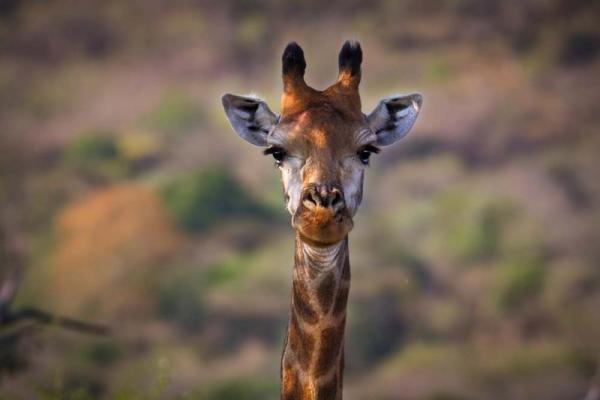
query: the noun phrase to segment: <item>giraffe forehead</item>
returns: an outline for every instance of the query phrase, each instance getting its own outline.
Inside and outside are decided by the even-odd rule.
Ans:
[[[326,149],[331,146],[332,139],[331,137],[331,133],[328,134],[327,130],[320,128],[309,131],[308,135],[309,142],[311,147],[315,150],[321,151]]]
[[[349,131],[320,127],[309,129],[297,129],[288,139],[288,143],[290,150],[314,159],[318,159],[323,162],[332,161],[353,148],[354,139],[352,135]]]
[[[288,130],[287,141],[291,147],[295,147],[305,153],[320,154],[331,156],[352,148],[354,147],[357,137],[356,133],[360,131],[360,127],[356,120],[351,118],[345,118],[334,113],[304,111],[294,116],[290,124],[291,129]]]

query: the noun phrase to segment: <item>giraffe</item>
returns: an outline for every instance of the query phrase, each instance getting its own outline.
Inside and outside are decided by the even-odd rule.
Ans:
[[[264,101],[255,96],[223,95],[222,102],[228,119],[237,134],[253,145],[264,147],[263,154],[272,156],[282,176],[285,206],[291,215],[291,224],[295,232],[295,252],[291,296],[291,308],[281,363],[281,398],[285,400],[342,400],[344,360],[344,339],[347,303],[350,284],[350,269],[347,237],[353,226],[353,218],[362,200],[363,177],[371,155],[404,137],[414,124],[422,104],[422,96],[416,93],[383,98],[370,114],[362,114],[358,88],[361,78],[362,51],[359,42],[346,41],[338,56],[339,72],[337,81],[323,91],[316,90],[306,84],[304,77],[306,63],[303,50],[293,41],[285,48],[282,58],[283,91],[279,115],[273,112]]]

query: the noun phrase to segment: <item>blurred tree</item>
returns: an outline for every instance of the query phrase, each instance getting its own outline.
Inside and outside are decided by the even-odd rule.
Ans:
[[[348,336],[348,349],[352,357],[348,360],[351,368],[363,368],[373,365],[382,358],[390,354],[393,349],[400,346],[407,335],[409,329],[408,322],[399,305],[399,294],[388,288],[383,288],[376,293],[369,297],[353,303],[350,309],[352,313],[349,319]]]
[[[197,127],[207,119],[203,111],[195,101],[186,92],[175,90],[166,93],[161,99],[155,110],[146,117],[146,124],[149,128],[154,129],[166,135],[175,135],[190,132],[192,129]]]
[[[126,162],[130,167],[130,169],[135,171],[142,170],[149,167],[160,158],[161,151],[163,147],[161,141],[158,137],[147,132],[139,131],[128,131],[118,137],[116,143],[117,148],[120,158]]]
[[[23,350],[29,338],[36,330],[35,323],[52,325],[80,332],[94,334],[107,334],[106,327],[93,324],[62,316],[55,315],[42,309],[25,305],[15,305],[18,292],[29,269],[30,241],[25,217],[26,193],[24,182],[30,177],[32,165],[22,144],[0,135],[0,152],[4,153],[0,159],[0,355],[0,374],[7,372],[11,373],[28,366],[27,356]]]
[[[64,160],[67,165],[87,177],[100,178],[112,178],[121,177],[125,175],[127,171],[127,165],[119,158],[119,149],[115,140],[113,132],[105,131],[92,131],[81,134],[75,137],[65,149],[63,155]]]
[[[156,277],[155,268],[174,252],[178,245],[179,237],[164,214],[161,203],[150,190],[136,184],[122,184],[95,191],[65,207],[56,220],[57,245],[52,261],[51,284],[47,290],[57,307],[68,312],[79,313],[92,310],[99,312],[116,311],[127,305],[138,310],[148,305],[148,300],[144,298],[143,293],[153,281],[148,275]]]
[[[222,222],[224,218],[229,218],[237,216],[268,216],[267,210],[255,201],[227,169],[217,167],[204,170],[179,177],[165,184],[161,191],[167,210],[177,225],[189,231],[201,231],[210,227],[218,221]]]
[[[544,280],[547,270],[540,255],[534,254],[525,254],[523,255],[513,255],[501,269],[496,295],[498,304],[501,309],[508,310],[513,310],[523,304],[523,302],[533,297],[539,293],[543,287]]]
[[[192,396],[184,398],[191,400],[195,399],[228,400],[261,400],[273,398],[277,397],[277,385],[255,379],[244,378],[229,381],[211,384],[208,388],[201,392],[198,397]]]
[[[204,294],[203,292],[207,284],[205,274],[201,267],[196,266],[192,268],[177,268],[162,281],[159,290],[159,311],[162,317],[170,320],[178,324],[184,329],[191,333],[197,329],[202,321],[206,318],[206,308]]]
[[[438,235],[438,245],[454,259],[464,265],[475,262],[489,260],[498,256],[502,242],[504,225],[508,223],[513,213],[512,207],[509,201],[466,190],[453,189],[444,192],[435,199],[436,211],[434,216],[435,220],[434,235]]]

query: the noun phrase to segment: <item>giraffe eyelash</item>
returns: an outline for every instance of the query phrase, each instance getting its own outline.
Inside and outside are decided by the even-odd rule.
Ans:
[[[287,154],[283,148],[276,146],[271,146],[264,150],[263,153],[265,155],[272,155],[275,160],[275,165],[279,167],[283,162]]]
[[[271,146],[262,151],[263,155],[270,155],[277,152],[284,152],[285,154],[285,150],[282,148],[278,146]]]
[[[370,144],[369,144],[359,149],[362,151],[368,151],[372,153],[377,154],[381,152],[380,148],[374,145]]]
[[[357,151],[357,155],[360,161],[363,165],[367,166],[369,165],[369,161],[371,154],[375,154],[379,153],[380,149],[377,147],[373,145],[369,144],[369,145],[364,146]]]

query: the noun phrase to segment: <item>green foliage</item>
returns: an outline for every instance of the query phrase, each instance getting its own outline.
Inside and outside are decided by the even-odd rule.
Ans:
[[[410,276],[410,281],[415,283],[419,289],[426,287],[430,284],[432,279],[430,271],[430,266],[420,253],[413,251],[405,246],[396,244],[393,246],[386,246],[380,253],[385,259],[386,261],[399,264],[406,269]]]
[[[194,232],[202,231],[210,227],[228,217],[237,216],[252,216],[263,217],[267,216],[266,210],[257,203],[245,190],[241,185],[225,168],[212,168],[178,177],[169,182],[162,188],[161,193],[168,211],[172,218],[178,226],[186,230]]]
[[[443,233],[442,241],[454,257],[461,261],[469,262],[489,259],[497,255],[501,244],[502,222],[506,220],[508,215],[508,209],[500,203],[489,199],[478,197],[469,193],[451,192],[440,197],[437,201],[441,225],[438,230]]]
[[[520,347],[517,345],[513,348],[509,350],[505,349],[495,349],[478,355],[479,359],[477,363],[479,368],[473,371],[478,377],[484,381],[496,382],[504,380],[509,381],[515,379],[521,379],[537,375],[544,371],[549,371],[556,368],[565,367],[569,368],[571,353],[564,345],[564,343],[549,341],[542,341],[539,343],[532,343]]]
[[[464,396],[448,392],[437,392],[427,397],[427,400],[467,400]]]
[[[28,365],[28,360],[22,353],[22,349],[21,342],[23,338],[22,333],[18,331],[10,332],[7,328],[0,331],[2,335],[0,338],[0,378],[6,374],[10,374],[26,368]]]
[[[464,354],[460,346],[453,344],[442,343],[430,341],[426,342],[418,339],[410,342],[399,351],[389,357],[384,364],[384,368],[388,371],[392,371],[394,375],[399,374],[413,370],[425,369],[436,370],[446,370],[451,366],[459,365],[459,361],[465,359]]]
[[[122,350],[119,344],[116,341],[108,339],[110,340],[102,340],[98,342],[91,344],[86,350],[86,357],[94,363],[101,366],[109,366],[115,363],[122,355]]]
[[[536,254],[514,255],[502,268],[499,283],[496,294],[496,300],[499,307],[504,310],[511,310],[517,308],[525,301],[537,295],[542,289],[547,270],[540,255]]]
[[[170,364],[168,359],[162,357],[158,359],[157,366],[157,371],[155,381],[151,391],[151,395],[147,398],[160,400],[158,399],[164,398],[165,391],[171,382],[172,376],[171,377],[172,372]]]
[[[348,321],[347,345],[349,351],[355,356],[348,362],[355,362],[361,365],[371,365],[391,352],[407,335],[407,323],[398,309],[398,296],[392,290],[387,290],[380,293],[352,304],[351,314]]]
[[[224,261],[210,267],[206,277],[206,282],[211,286],[219,285],[233,281],[240,277],[247,268],[251,261],[247,257],[237,256],[235,257],[231,257]]]
[[[131,132],[119,135],[109,131],[94,130],[89,132],[85,132],[75,137],[66,147],[63,153],[63,160],[68,167],[88,176],[112,179],[129,177],[138,173],[151,166],[160,156],[160,140],[148,133]]]
[[[159,308],[159,312],[162,317],[176,323],[185,330],[192,332],[198,328],[206,315],[206,307],[203,292],[206,286],[206,281],[203,270],[199,267],[186,267],[182,268],[177,268],[175,272],[169,275],[162,280],[158,295]]]
[[[273,383],[249,378],[238,379],[214,384],[197,395],[183,398],[189,400],[199,399],[206,400],[261,400],[278,398],[278,385]]]
[[[206,291],[217,286],[236,280],[248,269],[248,259],[241,256],[236,256],[208,266],[196,265],[177,267],[161,281],[158,294],[159,313],[163,318],[173,321],[186,331],[192,333],[198,329],[207,316],[208,306],[205,299]]]
[[[134,165],[140,165],[159,158],[162,147],[162,143],[158,137],[147,132],[139,132],[133,131],[120,135],[117,142],[117,146],[120,158]]]
[[[441,84],[449,82],[455,74],[455,72],[450,64],[446,60],[437,58],[429,63],[426,68],[426,74],[427,78],[436,83]]]
[[[108,177],[120,177],[125,175],[128,167],[120,160],[118,148],[113,133],[105,131],[90,131],[77,136],[68,144],[63,153],[63,159],[68,166],[89,175]]]
[[[260,45],[261,41],[264,41],[268,34],[268,22],[263,15],[257,14],[249,14],[242,19],[239,24],[236,31],[236,39],[244,46],[250,48]]]
[[[113,159],[117,157],[118,151],[111,132],[101,131],[93,131],[76,137],[65,150],[65,157],[67,161],[75,163],[92,162],[99,162]]]
[[[204,112],[195,101],[190,98],[185,92],[177,91],[172,91],[164,95],[157,107],[147,118],[147,123],[150,128],[156,129],[163,133],[170,134],[175,134],[184,133],[200,125],[205,118]]]
[[[110,396],[105,397],[116,400],[152,400],[175,399],[183,399],[188,397],[182,396],[173,397],[166,394],[172,382],[173,376],[173,369],[169,359],[163,356],[158,356],[144,362],[136,365],[131,369],[125,369],[125,376],[120,376],[122,379],[119,384],[114,387]],[[128,372],[133,372],[133,375],[127,375]],[[141,381],[137,379],[141,377]]]
[[[575,349],[569,353],[566,357],[570,365],[579,375],[589,379],[594,376],[599,366],[598,364],[599,362],[594,352],[589,352],[585,350],[579,349]]]
[[[57,373],[53,383],[49,386],[36,384],[34,390],[37,396],[40,400],[90,400],[99,398],[103,390],[102,386],[95,377],[85,374],[80,371],[73,371],[67,376],[63,377],[63,372]]]
[[[96,399],[84,388],[77,388],[79,389],[65,390],[54,390],[50,391],[46,390],[38,390],[37,394],[41,400],[91,400]]]

